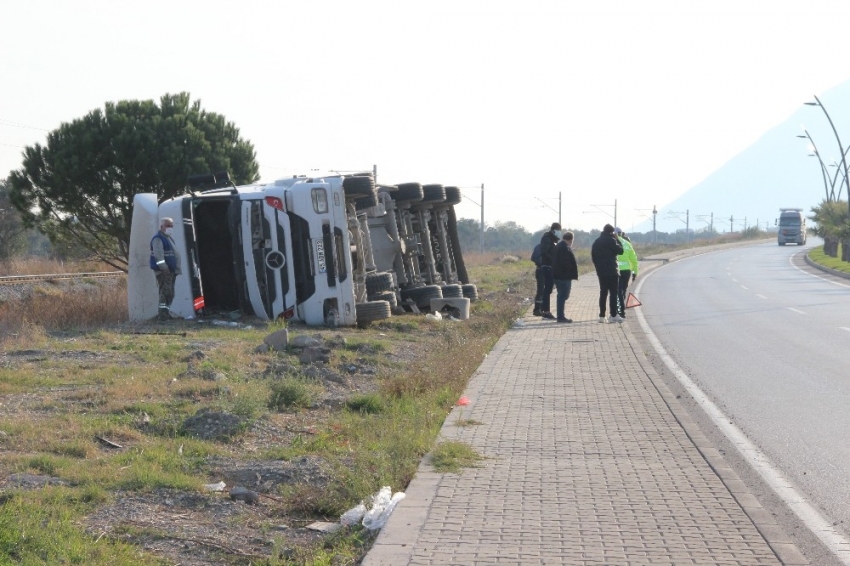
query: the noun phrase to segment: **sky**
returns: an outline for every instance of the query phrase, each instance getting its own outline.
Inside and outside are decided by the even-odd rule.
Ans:
[[[850,79],[846,59],[850,3],[845,0],[522,0],[339,1],[97,0],[4,0],[0,20],[0,177],[20,167],[23,147],[43,142],[48,132],[114,100],[157,99],[164,94],[188,91],[207,110],[223,114],[254,144],[263,182],[297,174],[377,170],[379,183],[421,182],[460,186],[465,198],[457,208],[460,217],[480,219],[482,188],[485,225],[513,221],[533,231],[560,219],[565,227],[588,230],[616,221],[627,230],[692,188],[816,96]]]

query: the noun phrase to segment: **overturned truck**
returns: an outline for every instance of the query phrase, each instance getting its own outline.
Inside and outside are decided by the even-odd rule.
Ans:
[[[458,188],[414,183],[377,187],[371,173],[348,176],[307,177],[297,176],[265,184],[220,186],[227,182],[226,173],[190,178],[189,193],[158,203],[155,194],[135,195],[128,279],[128,306],[131,320],[145,320],[156,316],[158,299],[154,275],[149,266],[151,237],[157,232],[160,218],[172,217],[175,227],[173,238],[180,256],[182,275],[176,279],[172,313],[184,319],[222,313],[301,321],[309,325],[348,326],[382,320],[396,313],[431,309],[432,299],[466,298],[477,301],[477,288],[468,281],[457,234],[454,205],[461,201]]]

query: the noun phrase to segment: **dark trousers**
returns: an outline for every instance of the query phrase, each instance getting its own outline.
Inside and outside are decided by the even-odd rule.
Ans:
[[[609,311],[611,316],[616,316],[619,311],[619,275],[598,275],[600,288],[599,305],[599,316],[604,318],[606,311],[606,299],[610,306]]]
[[[544,285],[544,278],[543,273],[541,267],[536,267],[535,273],[536,283],[536,290],[534,310],[539,312],[541,309],[542,300]]]
[[[619,314],[621,317],[625,317],[626,300],[628,292],[628,288],[632,272],[629,270],[621,270],[620,272],[618,289],[619,303]]]
[[[540,311],[545,313],[550,311],[550,306],[551,294],[554,286],[554,282],[552,270],[552,267],[544,265],[541,269],[543,276],[544,283],[542,291]]]
[[[174,286],[176,278],[175,274],[170,272],[166,273],[159,271],[155,273],[159,294],[159,310],[161,315],[164,311],[166,314],[174,298]]]
[[[559,320],[565,318],[565,303],[568,299],[571,291],[571,280],[560,280],[553,280],[557,290],[556,303],[557,313],[557,317]]]

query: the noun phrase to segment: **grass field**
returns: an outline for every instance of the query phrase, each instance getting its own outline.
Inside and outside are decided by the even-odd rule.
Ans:
[[[332,520],[385,485],[404,491],[422,459],[432,448],[442,423],[488,350],[533,299],[533,265],[512,255],[470,255],[467,262],[481,299],[472,305],[470,321],[430,323],[421,315],[401,315],[363,329],[324,329],[290,325],[290,336],[317,336],[327,349],[327,363],[299,363],[297,348],[283,353],[256,352],[266,335],[284,326],[244,320],[238,329],[186,321],[163,324],[128,324],[126,320],[126,290],[124,284],[93,282],[40,286],[0,302],[0,486],[0,562],[26,564],[62,563],[101,564],[354,564],[368,547],[372,534],[352,527],[331,536],[312,533],[302,527],[316,520]],[[260,506],[250,506],[204,491],[203,485],[225,479],[230,487],[245,479],[265,496]],[[232,419],[236,426],[225,435],[205,439],[187,424],[204,415]],[[447,469],[456,470],[452,461],[474,462],[476,456],[456,447],[441,449]],[[229,524],[225,532],[212,527],[224,519]],[[250,543],[262,532],[263,546]],[[162,500],[175,502],[163,509]]]

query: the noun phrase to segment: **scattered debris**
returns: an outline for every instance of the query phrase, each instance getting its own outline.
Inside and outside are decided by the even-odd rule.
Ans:
[[[223,480],[216,483],[206,484],[203,486],[205,491],[214,492],[221,492],[225,490],[226,484]]]
[[[119,449],[123,448],[123,446],[99,436],[95,436],[95,440],[96,439],[105,445],[110,448]]]
[[[254,491],[241,487],[237,486],[232,488],[229,493],[230,499],[236,501],[243,501],[247,504],[254,505],[259,503],[260,494]]]
[[[339,523],[325,522],[315,522],[306,526],[306,528],[312,530],[325,533],[333,533],[339,530],[343,526]]]

